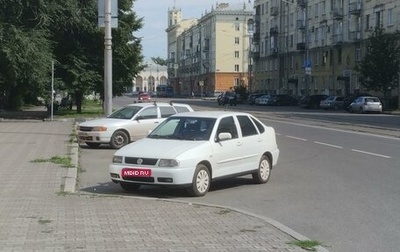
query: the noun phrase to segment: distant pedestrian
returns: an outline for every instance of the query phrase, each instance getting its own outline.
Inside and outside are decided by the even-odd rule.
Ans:
[[[195,98],[194,92],[192,90],[191,97],[194,98]]]

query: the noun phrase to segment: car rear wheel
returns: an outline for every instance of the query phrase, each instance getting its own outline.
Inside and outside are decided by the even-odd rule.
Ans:
[[[129,139],[127,133],[123,132],[125,131],[117,131],[113,133],[115,134],[112,135],[110,144],[112,148],[117,149],[118,149],[128,144],[129,143]]]
[[[120,185],[123,190],[130,192],[135,191],[139,189],[141,185],[140,184],[128,183],[124,182],[120,182]]]
[[[85,142],[89,147],[94,148],[98,148],[100,145],[100,143],[86,142]]]
[[[269,158],[267,156],[263,155],[260,161],[258,171],[252,174],[253,181],[259,184],[260,184],[268,182],[271,172],[271,162]]]
[[[190,195],[198,197],[204,196],[208,191],[209,190],[211,181],[209,169],[205,165],[201,164],[198,164],[196,168],[193,178],[191,187],[187,188]]]

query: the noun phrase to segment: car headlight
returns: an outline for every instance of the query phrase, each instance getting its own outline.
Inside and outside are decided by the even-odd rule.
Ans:
[[[92,131],[107,131],[107,127],[103,126],[99,126],[95,127],[92,127]]]
[[[179,161],[175,159],[160,159],[159,164],[158,166],[163,167],[172,167],[179,166]]]
[[[123,159],[123,157],[121,156],[113,156],[112,163],[122,163]]]

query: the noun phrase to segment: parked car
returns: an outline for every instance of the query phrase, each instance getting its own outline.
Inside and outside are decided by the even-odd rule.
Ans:
[[[250,94],[247,99],[247,103],[251,105],[254,105],[255,103],[255,99],[260,97],[264,95],[265,94],[255,93],[254,94]]]
[[[317,95],[313,95],[305,96],[301,101],[301,105],[306,108],[311,109],[319,109],[320,103],[320,101],[327,99],[330,96],[323,94],[319,94]]]
[[[336,110],[341,109],[343,109],[344,99],[344,97],[342,96],[329,96],[328,98],[321,101],[320,102],[320,108],[327,110],[330,109]]]
[[[149,93],[145,92],[140,92],[138,95],[138,102],[151,102],[151,95]]]
[[[144,137],[148,134],[149,130],[152,130],[169,116],[178,113],[183,112],[194,111],[188,104],[174,103],[136,103],[125,106],[114,112],[105,118],[92,120],[80,123],[77,127],[77,141],[86,143],[88,146],[93,148],[98,147],[102,144],[110,144],[111,147],[117,149],[126,145],[130,142]]]
[[[365,113],[370,112],[381,113],[382,111],[382,104],[379,98],[370,96],[361,96],[351,103],[349,107],[349,110],[351,113],[356,112]]]
[[[268,105],[281,106],[294,106],[298,104],[298,103],[297,99],[287,94],[276,94],[271,96],[269,100]]]
[[[234,92],[224,92],[217,97],[217,101],[219,105],[226,106],[224,105],[236,106],[237,104],[237,94]]]
[[[352,94],[345,97],[344,100],[343,106],[344,110],[349,111],[350,105],[350,104],[358,98],[364,96],[374,96],[367,93],[359,93],[357,94]]]
[[[205,196],[213,182],[220,179],[248,174],[252,174],[252,179],[257,183],[265,183],[269,180],[272,168],[278,163],[279,151],[276,140],[276,134],[274,128],[266,126],[259,120],[250,114],[241,112],[215,111],[197,111],[190,113],[182,113],[171,116],[151,132],[147,137],[123,147],[114,154],[112,162],[109,166],[109,170],[112,182],[118,183],[125,191],[135,191],[142,185],[173,186],[186,187],[192,196]]]
[[[271,97],[272,96],[268,94],[264,94],[266,95],[263,95],[255,99],[255,104],[258,105],[267,105]]]

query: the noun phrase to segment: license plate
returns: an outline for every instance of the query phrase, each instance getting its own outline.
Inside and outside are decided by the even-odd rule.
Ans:
[[[127,168],[123,168],[121,173],[122,175],[122,177],[151,177],[151,169],[143,169]]]
[[[85,132],[79,132],[79,134],[77,135],[82,136],[86,136],[89,134]]]

